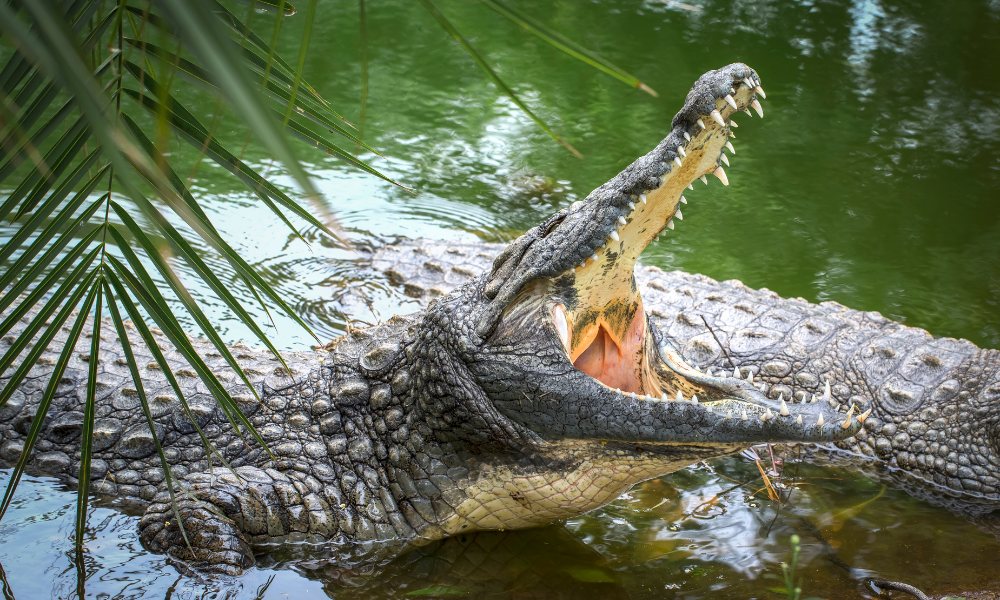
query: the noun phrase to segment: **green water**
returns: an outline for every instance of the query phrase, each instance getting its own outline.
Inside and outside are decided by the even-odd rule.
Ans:
[[[548,138],[491,85],[416,2],[387,0],[368,3],[370,94],[363,127],[366,139],[388,157],[373,164],[419,191],[412,195],[325,158],[303,154],[329,205],[355,240],[381,243],[398,235],[507,241],[593,188],[660,141],[691,82],[705,70],[738,60],[757,68],[768,95],[765,120],[740,116],[729,187],[697,185],[677,231],[646,250],[642,260],[819,301],[831,300],[990,347],[1000,347],[1000,82],[1000,5],[993,1],[720,2],[689,0],[696,10],[668,0],[512,2],[633,72],[660,93],[648,97],[568,59],[473,2],[441,0],[439,4],[522,97],[585,155],[577,160]],[[362,561],[330,565],[276,553],[242,579],[205,581],[181,575],[158,556],[145,554],[135,537],[136,518],[102,506],[91,515],[87,593],[104,597],[253,597],[272,575],[265,597],[631,597],[780,597],[780,562],[789,558],[788,535],[802,537],[804,595],[858,598],[857,580],[871,572],[939,592],[1000,587],[1000,543],[958,518],[845,471],[806,467],[789,501],[776,504],[757,492],[756,466],[734,457],[643,485],[604,510],[553,528],[454,540],[377,568]],[[222,232],[270,277],[323,338],[336,335],[346,323],[336,298],[343,285],[368,286],[378,316],[413,308],[401,293],[364,281],[351,253],[329,247],[307,232],[310,246],[298,240],[210,166],[195,170],[195,185]],[[0,561],[18,599],[73,595],[76,578],[69,559],[74,495],[45,480],[30,480],[13,512],[0,525]],[[360,69],[356,2],[324,2],[308,61],[308,76],[339,110],[358,121]],[[274,335],[284,348],[302,348],[311,339],[283,320]],[[247,333],[208,301],[229,340]],[[295,56],[299,35],[293,18],[283,32],[287,58]],[[218,106],[205,101],[201,114],[210,119]],[[252,161],[266,161],[250,147],[244,155]],[[219,117],[222,131],[238,125]]]

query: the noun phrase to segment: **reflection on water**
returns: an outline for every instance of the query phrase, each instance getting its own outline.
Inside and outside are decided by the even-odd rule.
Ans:
[[[740,118],[729,188],[700,186],[688,195],[687,220],[644,254],[643,260],[818,301],[833,300],[987,346],[1000,347],[1000,162],[1000,80],[988,71],[1000,51],[1000,3],[981,0],[956,3],[874,0],[576,2],[514,3],[635,72],[661,94],[648,98],[568,60],[472,2],[439,2],[525,100],[586,155],[582,161],[568,155],[512,106],[413,2],[386,0],[369,7],[370,98],[364,132],[390,158],[373,160],[380,169],[417,190],[412,194],[347,169],[335,160],[318,160],[307,166],[344,227],[358,246],[384,243],[399,235],[456,240],[508,240],[589,191],[659,141],[692,80],[707,69],[740,59],[758,69],[768,92],[766,120]],[[804,467],[789,501],[777,506],[761,493],[755,468],[735,457],[645,484],[602,511],[545,530],[474,536],[432,545],[389,564],[346,558],[340,564],[276,554],[241,579],[220,581],[181,576],[159,556],[146,555],[136,541],[136,518],[101,505],[92,509],[88,593],[105,597],[253,597],[264,587],[268,597],[560,597],[774,597],[793,531],[803,538],[802,576],[806,595],[854,598],[859,576],[870,571],[939,592],[988,587],[1000,570],[998,542],[964,521],[846,471]],[[323,340],[338,334],[349,320],[371,323],[417,306],[397,287],[359,267],[356,253],[334,248],[310,230],[295,238],[249,196],[233,190],[213,166],[195,169],[194,188],[221,230],[282,292]],[[64,597],[76,590],[69,545],[75,497],[48,481],[28,478],[0,528],[0,558],[18,598]],[[323,3],[307,74],[349,116],[357,114],[358,84],[356,2]],[[251,339],[220,303],[204,300],[226,339]],[[280,347],[300,349],[316,340],[280,318],[274,333]],[[367,301],[344,305],[339,295],[345,286],[363,287]],[[282,32],[291,54],[298,45],[293,18]],[[248,147],[245,159],[263,166],[271,161]]]
[[[254,598],[263,588],[265,597],[404,598],[653,598],[781,597],[769,591],[782,585],[780,562],[790,560],[789,536],[797,533],[803,541],[799,572],[806,597],[859,598],[861,578],[872,576],[904,581],[934,594],[994,588],[1000,568],[1000,541],[968,522],[848,471],[793,462],[784,465],[782,503],[769,500],[754,463],[741,456],[726,458],[643,484],[602,510],[545,529],[464,535],[423,546],[395,558],[374,549],[285,546],[259,557],[259,565],[239,578],[206,578],[179,574],[163,557],[146,553],[136,541],[137,515],[99,503],[92,509],[88,539],[87,588],[88,596],[126,598]],[[26,477],[19,496],[0,528],[2,539],[19,541],[0,545],[0,561],[17,598],[69,597],[77,586],[71,560],[75,493],[45,478]],[[0,471],[0,485],[5,483],[10,470]]]

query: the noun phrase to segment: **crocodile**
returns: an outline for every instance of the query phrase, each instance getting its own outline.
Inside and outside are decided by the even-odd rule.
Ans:
[[[818,397],[847,411],[851,405],[873,412],[857,435],[819,446],[825,460],[864,470],[914,495],[968,516],[1000,516],[1000,350],[980,348],[967,340],[933,336],[923,329],[897,323],[876,312],[854,310],[832,300],[816,304],[800,298],[784,298],[767,289],[753,289],[738,280],[718,281],[703,275],[639,264],[634,270],[652,328],[665,336],[688,362],[707,372],[736,370],[770,397],[802,401]],[[502,244],[402,238],[366,251],[365,260],[373,274],[423,305],[487,270],[493,256],[503,248]],[[361,310],[362,298],[358,291],[343,300]]]
[[[770,398],[744,377],[705,373],[689,364],[649,322],[633,271],[640,253],[656,236],[682,218],[683,190],[707,174],[729,183],[722,164],[736,111],[762,111],[763,92],[757,72],[744,64],[734,64],[706,73],[696,81],[662,142],[582,200],[564,208],[502,249],[489,270],[410,316],[395,317],[370,329],[353,329],[321,351],[287,354],[288,369],[261,353],[239,345],[235,350],[259,392],[259,400],[245,389],[206,340],[193,342],[224,381],[267,447],[233,426],[180,356],[167,352],[171,378],[149,347],[170,344],[126,331],[143,373],[134,380],[125,357],[110,350],[100,357],[91,487],[94,491],[147,502],[138,533],[145,546],[192,567],[235,574],[255,564],[254,551],[281,541],[328,541],[336,544],[369,543],[407,546],[466,532],[523,528],[559,521],[602,506],[639,482],[760,442],[834,442],[858,433],[867,415],[812,399]],[[77,355],[62,378],[32,454],[32,468],[74,477],[83,418],[81,409],[88,364]],[[10,462],[21,453],[56,353],[52,349],[0,411],[0,457]],[[121,347],[107,330],[103,348]],[[141,404],[148,402],[153,428],[148,427]],[[160,443],[173,479],[161,468]],[[186,406],[171,390],[182,390]]]

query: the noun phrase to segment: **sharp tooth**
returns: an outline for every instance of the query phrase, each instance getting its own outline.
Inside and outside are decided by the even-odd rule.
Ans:
[[[774,414],[769,407],[768,409],[767,407],[765,414],[769,420],[770,419],[773,418]]]
[[[691,135],[687,132],[685,131],[683,134],[686,140],[689,141],[691,140]]]
[[[765,422],[770,418],[771,414],[769,408],[768,411],[764,413],[761,414],[759,418],[761,422]]]
[[[682,166],[682,162],[679,156],[678,157],[674,157],[673,162],[677,167],[681,167]]]
[[[732,96],[733,95],[728,95],[724,98],[726,102],[726,103],[735,110],[739,110],[735,100]]]
[[[747,373],[746,381],[750,383],[751,384],[753,384],[754,380],[754,376],[752,371],[748,370],[748,375]]]
[[[874,408],[869,408],[869,409],[860,414],[857,418],[860,423],[864,423],[865,421],[870,415],[873,409]]]
[[[741,417],[744,421],[748,420],[748,415],[745,408],[744,410],[743,408]]]
[[[780,407],[780,411],[779,411],[782,416],[788,416],[790,413],[786,403],[783,397],[783,394],[779,395]]]
[[[752,89],[756,86],[755,85],[752,80],[748,77],[747,77],[742,80],[742,81],[748,88]]]
[[[671,220],[667,222],[666,227],[670,229],[670,230],[674,230],[675,228],[675,226],[672,219]]]
[[[816,425],[820,427],[823,427],[824,423],[824,418],[822,414],[821,413],[817,419],[817,421]]]
[[[630,201],[629,200],[628,205],[630,210],[634,210],[636,206],[634,202]]]
[[[829,403],[833,408],[837,408],[837,403],[833,400],[829,380],[826,380],[823,394],[822,399]]]
[[[690,400],[692,403],[696,404],[699,402],[698,398],[696,394],[693,394]]]
[[[707,185],[708,184],[708,180],[707,179],[703,174],[700,178],[701,182]]]
[[[647,198],[646,194],[642,194],[640,197],[641,201],[643,204],[647,204]]]
[[[722,166],[718,166],[713,174],[721,181],[724,186],[728,186],[729,182],[725,172]]]
[[[750,105],[758,115],[761,119],[764,115],[762,107],[760,103],[757,99],[753,99]]]
[[[620,241],[620,237],[617,231],[613,230],[610,234],[609,237],[615,241],[615,242],[619,242]]]
[[[705,374],[710,377],[714,377],[713,373],[713,369],[712,367],[708,367],[710,368],[706,369]]]
[[[599,260],[599,258],[597,254],[596,253],[591,256],[591,257],[595,262]]]
[[[735,86],[731,86],[729,94],[732,95],[736,93],[736,90]]]
[[[722,127],[726,126],[725,120],[722,117],[720,112],[716,109],[709,113],[713,120]]]
[[[845,429],[849,428],[851,425],[852,418],[855,410],[855,406],[853,402],[846,416],[845,421],[840,426]]]
[[[625,217],[623,216],[619,216],[618,218],[618,222],[622,225],[626,225],[627,223],[627,221]]]
[[[810,402],[811,403],[816,403],[818,400],[818,396],[817,398],[816,394],[813,394],[811,399]]]
[[[796,424],[801,426],[803,423],[803,417],[800,413],[796,418]]]
[[[693,185],[689,183],[687,187],[688,189],[693,191],[694,189]]]
[[[730,162],[726,154],[725,155],[724,153],[720,155],[720,159],[726,166],[730,166]]]
[[[752,113],[750,112],[749,108],[745,109],[742,111],[747,114],[747,115],[752,117]]]
[[[727,141],[724,147],[730,151],[730,153],[735,154],[735,150],[733,144],[729,141]]]
[[[733,128],[738,128],[738,125],[736,121],[731,119],[730,122],[730,127]]]
[[[678,389],[676,393],[675,400],[679,402],[684,402],[685,398],[681,390]]]
[[[743,377],[742,376],[741,372],[738,367],[734,367],[733,376],[733,377],[738,379]]]
[[[687,154],[685,148],[684,150],[683,146],[678,146],[677,149],[678,154],[682,157],[686,157]]]
[[[683,216],[681,212],[680,208],[678,208],[675,213],[675,215],[674,215],[677,220],[683,220]]]
[[[680,197],[680,201],[681,203],[686,205],[688,202],[684,196],[683,195]]]
[[[707,127],[706,126],[701,118],[697,118],[697,123],[701,129],[705,129]]]
[[[669,401],[669,398],[665,391],[661,395],[661,400],[665,401]]]
[[[758,85],[754,87],[754,89],[755,93],[761,97],[762,99],[766,99],[766,95],[764,91],[760,85]]]

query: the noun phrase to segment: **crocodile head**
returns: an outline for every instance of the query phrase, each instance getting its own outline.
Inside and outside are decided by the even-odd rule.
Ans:
[[[707,374],[688,364],[648,322],[633,271],[639,255],[654,238],[682,218],[683,192],[708,174],[729,185],[721,163],[730,144],[733,113],[751,108],[762,114],[758,98],[764,98],[757,74],[744,64],[734,64],[705,74],[694,84],[664,141],[607,183],[511,243],[495,261],[491,271],[452,299],[451,315],[462,322],[466,360],[475,377],[489,419],[474,419],[488,439],[506,436],[487,433],[499,423],[532,442],[530,460],[520,460],[502,485],[492,476],[475,484],[487,488],[463,514],[480,514],[479,527],[511,527],[581,512],[606,502],[640,480],[669,472],[704,458],[725,454],[756,442],[811,442],[839,440],[859,430],[859,421],[832,408],[827,402],[794,403],[789,399],[765,397],[746,377]],[[536,506],[533,512],[500,499],[512,488]],[[573,499],[567,498],[567,486],[577,490]],[[492,503],[495,510],[483,511],[478,507]]]

